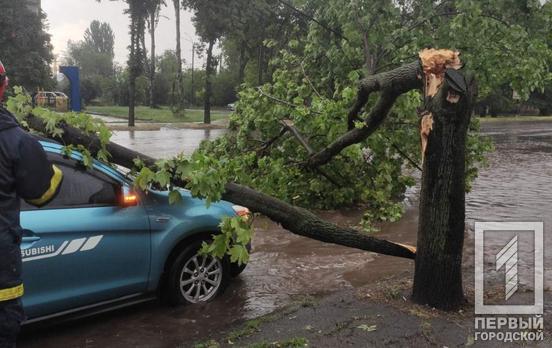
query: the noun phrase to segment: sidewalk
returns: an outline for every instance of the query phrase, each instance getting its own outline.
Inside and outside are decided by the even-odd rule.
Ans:
[[[307,297],[297,300],[294,304],[262,317],[247,321],[195,344],[194,348],[217,348],[221,347],[280,348],[318,347],[323,348],[348,347],[508,347],[519,347],[520,343],[506,343],[495,341],[479,342],[474,340],[473,304],[469,303],[461,310],[454,312],[445,312],[414,304],[408,299],[412,285],[409,272],[405,272],[400,276],[391,278],[367,287],[355,290],[351,289],[320,298]],[[546,327],[547,317],[545,320],[545,340],[537,344],[525,343],[532,347],[550,347],[549,331]],[[466,296],[469,300],[473,294],[468,290]]]

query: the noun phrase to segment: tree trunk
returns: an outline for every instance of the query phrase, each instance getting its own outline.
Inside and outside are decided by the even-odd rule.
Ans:
[[[156,41],[155,32],[156,28],[157,16],[158,13],[157,10],[150,13],[150,38],[151,42],[150,53],[150,65],[149,78],[150,82],[149,97],[149,104],[151,108],[156,108],[154,97],[155,84],[156,68],[156,54],[155,56],[156,48]]]
[[[212,86],[212,76],[214,72],[214,62],[213,51],[215,40],[211,39],[208,44],[207,56],[206,69],[205,86],[204,107],[204,124],[211,124],[211,108]]]
[[[247,55],[246,46],[243,42],[240,46],[239,64],[238,77],[238,81],[240,86],[243,82],[245,78],[245,70],[248,62]]]
[[[140,42],[138,32],[138,20],[136,12],[136,8],[130,6],[130,17],[131,21],[130,26],[131,41],[130,45],[129,66],[129,76],[128,99],[129,103],[128,120],[128,127],[135,127],[135,95],[137,72],[136,66],[138,58]]]
[[[176,105],[179,110],[184,109],[183,92],[183,86],[182,63],[181,38],[181,27],[180,29],[181,21],[181,9],[180,0],[173,0],[174,10],[175,8],[176,30],[176,46],[177,68],[176,85],[173,91],[173,94],[176,98]]]
[[[461,92],[452,88],[452,82],[446,79],[436,95],[426,100],[426,107],[433,119],[433,127],[428,137],[423,166],[422,185],[420,196],[420,209],[414,284],[412,297],[415,302],[446,310],[456,309],[464,303],[462,284],[462,256],[465,222],[465,152],[467,133],[473,108],[476,90],[474,80],[456,72],[457,76],[467,88]]]
[[[195,71],[195,62],[196,46],[195,41],[192,45],[192,58],[191,77],[191,96],[190,100],[192,105],[196,106],[195,89],[195,75],[194,77]]]
[[[135,97],[136,91],[135,93],[136,85],[136,77],[130,75],[129,80],[129,101],[128,122],[128,126],[130,127],[134,127],[135,125]]]
[[[262,67],[263,61],[263,45],[261,44],[258,48],[258,86],[261,86],[263,81],[263,65]]]

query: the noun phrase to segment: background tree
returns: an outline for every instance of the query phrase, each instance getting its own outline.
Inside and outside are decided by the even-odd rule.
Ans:
[[[172,93],[174,97],[172,105],[175,113],[182,114],[184,111],[186,104],[184,98],[183,83],[182,70],[182,66],[183,58],[182,60],[181,39],[181,8],[182,10],[181,0],[173,0],[173,4],[175,12],[176,41],[175,53],[177,58],[177,65],[176,78],[173,84]]]
[[[156,71],[156,39],[155,34],[159,19],[160,11],[162,6],[166,5],[165,0],[148,0],[147,5],[147,9],[148,15],[147,20],[148,29],[150,36],[150,54],[149,69],[148,73],[149,77],[149,104],[152,109],[156,107],[154,94]]]
[[[129,94],[129,108],[128,123],[129,127],[134,127],[135,123],[136,89],[136,82],[139,76],[144,72],[145,58],[146,53],[143,46],[143,39],[145,35],[145,22],[148,15],[146,3],[144,0],[126,0],[128,7],[126,11],[130,18],[130,52],[128,62],[128,66],[129,74],[128,78]]]
[[[128,124],[130,128],[135,126],[136,87],[136,82],[138,78],[144,71],[144,66],[146,62],[145,39],[146,18],[148,18],[148,9],[146,0],[123,0],[127,3],[128,7],[124,12],[129,15],[130,23],[129,27],[130,41],[129,50],[130,52],[127,64],[128,66],[128,105],[129,109],[128,116]],[[95,1],[102,2],[100,0]]]
[[[52,78],[50,68],[53,58],[50,37],[45,31],[45,16],[29,10],[24,1],[0,0],[0,59],[8,69],[12,85],[20,85],[31,91],[35,91],[39,88],[50,89],[54,83]]]
[[[75,65],[80,68],[82,97],[86,104],[101,96],[112,102],[111,97],[107,92],[109,83],[114,80],[114,47],[115,37],[111,27],[108,23],[103,23],[96,20],[91,22],[90,26],[85,30],[83,41],[74,42],[68,41],[67,55],[64,63],[68,65]]]
[[[542,92],[538,91],[533,92],[530,97],[529,101],[529,105],[533,106],[539,110],[539,116],[550,116],[552,113],[552,83],[548,84]]]
[[[183,0],[184,7],[193,11],[194,15],[193,19],[197,33],[207,45],[206,52],[205,80],[204,97],[204,123],[209,124],[211,121],[211,100],[213,92],[212,85],[212,81],[217,63],[217,61],[213,54],[213,50],[217,41],[227,32],[229,25],[234,19],[234,15],[237,9],[237,2],[233,0],[232,1],[220,0],[205,1],[199,0]]]

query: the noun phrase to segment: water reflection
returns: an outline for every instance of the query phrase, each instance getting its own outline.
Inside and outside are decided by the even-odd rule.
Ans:
[[[181,153],[189,156],[200,144],[204,139],[213,140],[227,132],[225,129],[177,129],[164,127],[157,131],[115,131],[111,140],[124,146],[146,154],[156,158],[169,158]]]

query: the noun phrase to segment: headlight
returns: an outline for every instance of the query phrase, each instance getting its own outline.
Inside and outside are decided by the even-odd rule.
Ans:
[[[233,205],[232,208],[238,216],[242,217],[246,221],[250,219],[251,215],[251,213],[249,209],[245,207],[237,205]]]

